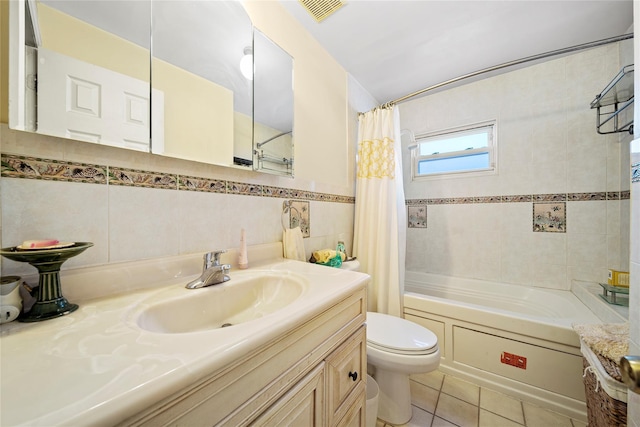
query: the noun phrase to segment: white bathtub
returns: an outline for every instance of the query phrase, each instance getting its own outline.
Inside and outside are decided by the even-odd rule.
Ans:
[[[412,272],[407,272],[405,279],[404,313],[406,318],[427,327],[437,334],[442,354],[441,370],[494,390],[505,393],[578,419],[586,421],[586,411],[582,373],[582,357],[578,335],[571,328],[572,323],[602,323],[571,291],[554,290]]]

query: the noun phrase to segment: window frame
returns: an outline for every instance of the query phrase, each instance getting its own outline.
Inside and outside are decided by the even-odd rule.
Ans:
[[[497,135],[497,120],[494,119],[453,128],[449,128],[422,134],[416,136],[415,141],[415,147],[411,151],[411,173],[412,181],[416,181],[458,177],[468,177],[492,175],[497,174],[498,170],[498,161],[497,150],[498,146]],[[446,135],[450,135],[454,137],[458,134],[467,132],[476,129],[486,129],[489,128],[489,140],[486,147],[461,150],[444,153],[440,153],[428,155],[420,155],[420,144],[425,141]],[[420,161],[436,159],[452,158],[464,155],[480,154],[481,153],[488,153],[489,157],[489,167],[485,168],[425,174],[418,174],[419,166]]]

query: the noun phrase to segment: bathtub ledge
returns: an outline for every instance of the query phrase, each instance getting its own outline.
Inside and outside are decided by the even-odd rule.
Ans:
[[[581,301],[599,318],[606,323],[618,323],[628,321],[629,315],[629,307],[608,304],[599,296],[603,289],[596,283],[576,280],[572,280],[571,292]]]

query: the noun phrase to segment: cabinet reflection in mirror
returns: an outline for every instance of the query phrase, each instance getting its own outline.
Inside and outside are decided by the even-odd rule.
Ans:
[[[150,3],[145,1],[95,2],[71,1],[10,1],[10,95],[10,127],[50,135],[144,151],[150,151],[150,92],[149,88],[150,68],[149,63]],[[162,103],[162,94],[154,94],[153,103]]]
[[[10,64],[9,123],[11,128],[82,141],[150,152],[167,156],[227,166],[233,165],[235,156],[248,168],[258,169],[252,158],[254,142],[253,114],[254,106],[251,67],[247,76],[242,75],[240,64],[246,54],[256,52],[255,65],[262,73],[255,83],[265,87],[256,91],[268,113],[262,114],[255,132],[263,140],[281,131],[283,125],[291,133],[293,111],[291,81],[292,59],[284,52],[286,70],[275,66],[283,51],[265,38],[253,45],[253,28],[250,18],[239,1],[165,0],[161,1],[141,0],[119,1],[16,0],[10,2]],[[283,93],[273,83],[280,80],[273,73],[286,73],[289,104],[283,109],[278,97]],[[285,153],[274,144],[274,154],[292,162],[291,139]],[[287,114],[282,125],[272,118],[283,111]],[[290,174],[292,170],[290,163],[284,170]]]
[[[270,40],[258,30],[254,30],[254,59],[255,65],[254,88],[254,124],[253,128],[254,142],[253,162],[256,169],[269,173],[293,176],[293,71],[293,60],[289,54]]]

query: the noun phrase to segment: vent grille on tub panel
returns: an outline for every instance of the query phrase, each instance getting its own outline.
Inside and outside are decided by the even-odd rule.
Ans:
[[[314,18],[318,22],[320,22],[336,11],[346,3],[340,0],[298,0],[305,8]]]

